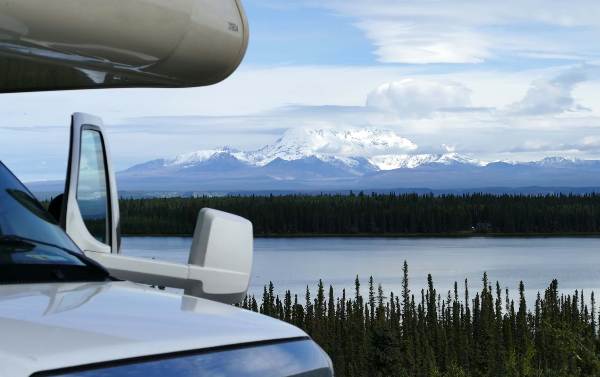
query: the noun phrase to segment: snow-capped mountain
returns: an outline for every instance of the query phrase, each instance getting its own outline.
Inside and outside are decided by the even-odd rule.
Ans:
[[[182,154],[175,157],[175,158],[164,160],[164,166],[171,166],[190,167],[219,155],[228,154],[234,156],[240,152],[228,147],[218,149],[202,150],[189,153]]]
[[[135,171],[163,169],[168,170],[188,169],[200,166],[210,161],[222,160],[228,158],[251,167],[264,167],[277,160],[290,161],[298,161],[309,158],[349,170],[357,169],[361,172],[405,168],[414,168],[424,164],[436,163],[449,165],[454,163],[482,165],[482,162],[457,153],[437,154],[411,154],[406,152],[414,151],[418,147],[413,142],[396,134],[394,131],[377,129],[350,129],[342,130],[326,128],[324,129],[303,128],[290,130],[273,143],[253,151],[242,151],[227,147],[217,149],[203,150],[179,155],[173,158],[158,160],[135,166],[127,171]]]
[[[438,154],[417,154],[411,155],[407,154],[393,155],[381,155],[370,158],[370,161],[381,170],[390,170],[406,168],[413,169],[425,164],[440,164],[444,165],[463,164],[481,166],[485,166],[485,162],[453,152],[452,153]]]
[[[327,128],[323,129],[313,128],[289,129],[283,136],[275,142],[247,155],[248,161],[263,166],[278,158],[289,161],[296,160],[307,157],[317,157],[324,160],[333,158],[340,160],[357,156],[363,157],[388,153],[405,153],[417,149],[417,145],[389,130],[373,129],[350,129],[342,130]]]
[[[547,157],[539,161],[531,163],[532,164],[545,167],[565,168],[572,167],[576,166],[587,167],[598,165],[600,161],[592,160],[584,160],[575,158],[559,157]]]
[[[389,130],[373,129],[348,129],[315,128],[290,130],[273,143],[253,151],[242,151],[227,147],[183,154],[172,158],[154,160],[134,166],[118,174],[119,184],[123,190],[226,191],[331,190],[350,189],[404,189],[415,188],[438,189],[455,189],[497,187],[600,187],[600,161],[579,160],[560,157],[550,157],[536,162],[486,162],[455,152],[435,154],[418,154],[414,143]]]

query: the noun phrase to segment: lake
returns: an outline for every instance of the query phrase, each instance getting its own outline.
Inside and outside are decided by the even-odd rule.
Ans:
[[[463,280],[468,277],[471,293],[480,288],[482,275],[486,270],[493,283],[498,280],[503,288],[507,287],[516,294],[519,281],[524,280],[528,301],[533,299],[538,291],[543,291],[552,279],[558,278],[561,291],[570,293],[576,289],[583,289],[587,296],[593,290],[600,293],[600,238],[593,237],[571,238],[510,238],[478,237],[474,238],[290,238],[256,239],[254,265],[250,293],[260,295],[265,284],[272,280],[278,291],[289,289],[303,299],[307,284],[313,289],[321,277],[326,285],[333,285],[337,294],[344,288],[353,290],[355,276],[360,275],[364,296],[369,276],[373,276],[376,282],[382,284],[385,291],[400,292],[403,261],[407,261],[409,266],[411,289],[418,296],[426,284],[427,274],[431,272],[438,291],[444,296],[453,286],[454,281],[458,281],[462,290]],[[186,262],[192,238],[164,237],[123,237],[123,255],[153,258],[177,262]]]

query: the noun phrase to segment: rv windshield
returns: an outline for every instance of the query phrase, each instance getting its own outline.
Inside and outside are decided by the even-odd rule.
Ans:
[[[17,178],[0,162],[0,284],[45,282],[60,281],[91,281],[104,280],[109,276],[102,268],[88,261],[52,217]]]

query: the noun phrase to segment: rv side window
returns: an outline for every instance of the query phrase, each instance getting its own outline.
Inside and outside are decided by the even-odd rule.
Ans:
[[[110,227],[108,203],[107,175],[106,166],[104,158],[104,147],[102,137],[98,131],[91,129],[83,129],[81,136],[81,144],[80,167],[77,190],[77,201],[85,224],[91,234],[99,241],[105,244],[110,244]]]

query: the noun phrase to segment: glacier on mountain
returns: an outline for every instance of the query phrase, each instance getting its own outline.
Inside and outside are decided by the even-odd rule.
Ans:
[[[481,165],[481,161],[457,153],[433,154],[412,154],[419,147],[414,143],[390,130],[367,128],[338,129],[332,128],[298,128],[288,130],[284,135],[273,143],[253,151],[242,151],[227,147],[217,149],[203,150],[179,155],[174,158],[164,160],[164,167],[172,167],[189,168],[214,158],[220,155],[229,155],[243,163],[253,166],[260,167],[265,166],[278,159],[286,161],[295,161],[310,157],[319,159],[324,162],[344,165],[349,168],[355,168],[369,163],[374,170],[389,170],[403,168],[414,168],[424,164],[435,163],[446,164],[459,163]]]

